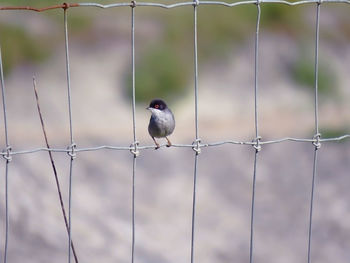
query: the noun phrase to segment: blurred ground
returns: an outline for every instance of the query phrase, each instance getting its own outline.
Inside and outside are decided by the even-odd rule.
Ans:
[[[130,145],[132,138],[131,104],[125,81],[130,71],[130,13],[127,8],[121,11],[84,9],[93,19],[86,28],[76,30],[71,27],[70,44],[74,138],[79,147],[102,145]],[[306,260],[309,204],[314,145],[288,142],[264,146],[258,158],[254,256],[256,262],[273,262],[292,263]],[[128,151],[100,151],[79,153],[74,165],[73,192],[73,237],[80,262],[129,262],[131,238],[131,191],[132,157]],[[193,168],[193,150],[178,148],[163,148],[157,151],[145,149],[137,160],[136,183],[136,262],[189,262]],[[248,146],[228,145],[204,149],[199,157],[195,260],[199,262],[243,262],[248,260],[251,189],[254,155],[254,149]],[[56,46],[52,54],[41,62],[33,63],[30,59],[20,60],[7,70],[6,85],[10,142],[14,150],[40,147],[44,145],[32,87],[32,75],[35,74],[45,123],[52,147],[65,148],[69,143],[68,117],[62,20],[39,14],[11,11],[0,17],[0,24],[17,24],[36,38],[55,35]],[[218,38],[216,49],[202,48],[211,55],[201,55],[199,71],[199,133],[203,143],[229,139],[241,141],[251,140],[254,136],[254,23],[251,23],[241,40],[223,39],[232,45],[232,49],[221,46]],[[10,191],[10,227],[9,262],[61,262],[67,259],[67,238],[47,152],[15,156],[10,165],[9,179]],[[299,58],[313,53],[313,38],[305,39],[303,33],[269,27],[262,25],[260,44],[259,87],[259,119],[262,137],[266,140],[288,136],[310,138],[314,135],[313,91],[293,69],[304,61]],[[338,143],[324,143],[319,151],[318,170],[315,195],[312,258],[314,262],[345,262],[349,259],[350,229],[349,165],[350,141]],[[321,29],[320,58],[326,66],[323,72],[332,72],[332,76],[320,82],[329,83],[320,95],[320,131],[325,137],[349,133],[350,113],[349,67],[350,51],[343,18],[344,10],[327,7],[321,10]],[[194,116],[192,66],[191,48],[182,54],[190,69],[183,74],[184,90],[173,91],[176,98],[169,103],[176,117],[177,127],[171,138],[174,143],[192,143],[194,136]],[[161,10],[163,16],[154,16],[152,20],[145,10],[136,21],[136,56],[138,63],[151,46],[166,45],[161,20],[167,11]],[[145,109],[147,102],[140,100],[136,108],[137,136],[142,146],[153,142],[147,133],[149,114]],[[54,154],[66,202],[68,186],[69,159],[66,154]],[[312,29],[314,24],[314,8],[308,7],[296,15]],[[199,47],[216,44],[204,41],[206,32],[199,22]],[[1,187],[0,218],[4,221],[4,187]],[[181,47],[191,47],[193,38],[188,38],[183,45],[181,41],[176,42]],[[0,185],[4,186],[4,165],[2,161]],[[180,35],[183,23],[189,21],[184,14],[183,22],[178,21]],[[136,81],[136,89],[143,87],[143,78]],[[148,95],[156,98],[159,94],[154,91]],[[1,142],[4,146],[4,134],[0,133]],[[73,10],[69,16],[73,18],[77,11]],[[1,254],[5,238],[1,238]],[[0,227],[4,234],[4,223]]]

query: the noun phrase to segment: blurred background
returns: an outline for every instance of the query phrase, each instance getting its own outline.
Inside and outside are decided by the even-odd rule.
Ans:
[[[131,12],[129,7],[105,9],[81,7],[68,9],[69,41],[74,139],[79,147],[106,145],[129,146],[132,141],[131,72]],[[0,38],[5,74],[9,136],[13,150],[30,149],[45,146],[32,85],[32,75],[36,76],[41,108],[51,148],[65,148],[70,144],[64,45],[63,11],[59,9],[40,13],[25,11],[0,11]],[[221,6],[198,6],[199,93],[199,136],[204,143],[225,140],[249,141],[254,138],[254,43],[256,16],[256,6],[252,4],[229,8]],[[285,137],[312,138],[314,134],[314,62],[316,5],[307,5],[291,7],[278,4],[262,4],[259,56],[259,125],[263,140]],[[189,6],[167,10],[151,7],[135,8],[136,74],[136,133],[141,145],[153,144],[147,130],[150,113],[145,110],[150,100],[157,97],[165,99],[175,115],[177,124],[174,134],[170,138],[173,143],[191,143],[194,139],[193,8]],[[287,142],[264,146],[258,157],[254,255],[255,262],[270,262],[289,263],[307,261],[308,221],[314,146],[310,143]],[[80,262],[131,262],[131,203],[132,155],[127,151],[101,151],[79,153],[74,163],[72,223],[73,239]],[[158,150],[143,150],[137,160],[136,177],[136,236],[135,261],[144,263],[189,262],[190,252],[192,193],[194,154],[190,148],[162,148]],[[227,145],[203,149],[199,159],[195,248],[195,261],[205,263],[247,262],[249,257],[250,213],[254,150],[251,146]],[[9,168],[9,190],[10,232],[8,262],[61,262],[67,259],[67,237],[48,152],[14,156]],[[319,155],[315,194],[312,248],[312,261],[321,263],[349,262],[350,254],[350,141],[345,141],[322,144]],[[319,85],[319,120],[322,137],[333,137],[350,133],[350,44],[350,6],[343,4],[322,4],[320,20]],[[69,158],[65,153],[53,153],[66,205],[68,192]],[[1,257],[3,253],[5,226],[5,163],[3,159],[0,169],[0,233]],[[49,1],[2,0],[0,5],[28,5],[39,7],[61,3],[55,0]],[[3,117],[1,113],[0,145],[5,148]],[[172,3],[177,1],[157,0],[162,3]]]

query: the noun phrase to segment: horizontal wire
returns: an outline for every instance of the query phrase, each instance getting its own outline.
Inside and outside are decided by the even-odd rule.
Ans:
[[[191,1],[186,2],[182,2],[171,4],[165,4],[153,2],[129,2],[109,4],[105,5],[93,2],[79,3],[64,4],[45,7],[39,8],[28,6],[0,6],[0,10],[20,10],[29,11],[42,12],[54,9],[66,9],[72,7],[94,7],[106,9],[108,8],[127,7],[137,7],[141,6],[148,7],[158,7],[168,9],[186,6],[193,6],[195,2]],[[199,1],[197,5],[216,5],[228,7],[232,7],[240,5],[263,3],[286,4],[284,5],[294,6],[307,4],[322,3],[339,3],[350,4],[350,0],[305,0],[293,2],[281,0],[247,0],[243,1],[235,2],[230,3],[222,1]]]
[[[260,141],[261,145],[275,144],[289,141],[294,142],[306,142],[310,143],[315,142],[335,142],[344,140],[350,138],[350,134],[346,134],[338,137],[329,138],[313,139],[287,137],[274,140]],[[9,152],[4,150],[5,151],[0,152],[0,155],[4,156],[8,155],[15,155],[26,154],[51,151],[52,152],[62,152],[67,153],[71,152],[71,148],[51,148],[42,147],[38,148],[24,150],[12,151]],[[85,152],[103,150],[132,150],[136,147],[132,146],[118,146],[106,145],[97,146],[80,148],[77,147],[74,151],[77,152]],[[207,143],[199,143],[199,147],[212,147],[224,145],[228,144],[239,145],[249,145],[251,146],[256,145],[256,141],[243,141],[225,140],[227,141],[222,141]],[[192,148],[197,145],[191,144],[172,144],[172,147],[181,148]],[[153,145],[147,145],[143,146],[137,146],[137,149],[142,150],[149,149],[153,149],[156,147]],[[168,144],[163,144],[159,147],[166,147]]]
[[[37,8],[29,6],[5,6],[1,7],[0,5],[0,10],[20,10],[29,11],[42,12],[55,9],[67,9],[71,7],[77,7],[80,5],[77,3],[72,4],[62,3],[64,4],[50,6],[39,8]]]

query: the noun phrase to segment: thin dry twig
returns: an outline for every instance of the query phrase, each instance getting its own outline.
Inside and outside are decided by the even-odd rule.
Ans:
[[[51,151],[48,151],[51,163],[55,178],[58,193],[62,212],[64,219],[67,231],[68,234],[69,232],[69,228],[66,214],[62,196],[58,177],[56,168]],[[33,79],[33,86],[36,100],[37,108],[39,115],[43,133],[44,135],[46,146],[48,149],[50,148],[48,140],[44,123],[40,107],[39,99],[36,87],[36,81],[34,76]],[[78,260],[74,246],[73,241],[71,241],[71,246],[75,260],[76,263],[78,263]]]

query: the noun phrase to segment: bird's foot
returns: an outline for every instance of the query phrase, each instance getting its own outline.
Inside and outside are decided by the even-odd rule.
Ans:
[[[152,138],[156,146],[155,149],[156,150],[160,148],[160,146],[157,142],[153,136]]]
[[[155,141],[156,148],[155,146],[155,150],[159,149],[160,147],[160,145],[156,142]]]
[[[168,143],[166,146],[168,147],[172,146],[172,144],[168,138],[166,136],[166,139]]]

